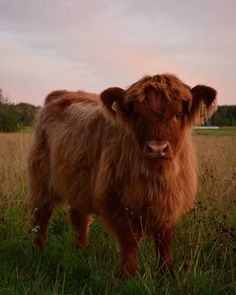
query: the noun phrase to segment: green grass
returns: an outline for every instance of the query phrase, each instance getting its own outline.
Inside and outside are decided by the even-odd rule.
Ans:
[[[221,128],[217,129],[194,129],[193,131],[193,135],[236,135],[236,128]]]
[[[174,245],[174,250],[176,266],[176,273],[174,278],[158,272],[153,246],[150,242],[142,241],[139,250],[139,260],[141,267],[140,275],[134,280],[123,281],[119,279],[119,255],[115,239],[103,231],[102,227],[96,222],[91,226],[90,239],[90,246],[88,251],[74,249],[73,234],[66,221],[66,217],[63,210],[55,213],[49,228],[49,237],[45,253],[41,254],[35,252],[32,246],[33,233],[29,233],[25,225],[27,218],[27,212],[23,205],[17,208],[13,207],[9,208],[1,218],[0,231],[0,279],[0,294],[27,294],[31,295],[56,294],[176,294],[235,294],[236,288],[235,276],[236,256],[236,224],[235,220],[236,212],[234,201],[226,205],[217,207],[206,199],[197,203],[195,207],[183,220],[179,222],[176,231]]]
[[[88,251],[77,250],[74,245],[74,236],[70,226],[67,221],[66,209],[55,212],[49,227],[49,236],[45,253],[40,254],[32,248],[33,233],[28,231],[27,223],[28,213],[24,200],[28,189],[25,162],[31,140],[31,134],[0,134],[0,285],[0,295],[11,295],[15,294],[24,295],[75,295],[82,294],[137,295],[147,294],[154,295],[181,294],[217,295],[236,294],[236,156],[235,151],[236,137],[227,137],[198,136],[194,138],[198,153],[200,168],[198,197],[194,208],[182,219],[178,223],[176,228],[173,246],[175,263],[175,276],[171,277],[168,273],[161,273],[158,269],[153,244],[149,239],[143,239],[138,250],[138,258],[140,266],[140,273],[135,280],[131,279],[123,281],[119,278],[120,272],[120,258],[116,240],[111,234],[107,234],[101,225],[96,221],[91,225],[90,236],[90,245]]]

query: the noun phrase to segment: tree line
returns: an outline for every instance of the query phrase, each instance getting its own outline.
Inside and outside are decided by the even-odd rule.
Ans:
[[[25,103],[21,103],[15,104],[10,102],[7,98],[3,96],[2,90],[0,88],[0,132],[13,132],[21,130],[26,127],[31,127],[36,114],[40,107],[31,104]],[[229,105],[225,105],[223,106],[219,106],[218,109],[211,119],[206,123],[206,126],[236,126],[236,105],[227,106]]]
[[[218,106],[218,108],[217,110],[212,117],[206,124],[208,126],[236,126],[236,105],[224,105],[222,106]]]
[[[4,97],[3,94],[2,90],[0,88],[0,132],[13,132],[21,130],[26,127],[30,127],[31,126],[39,107],[26,103],[21,103],[15,104],[10,102],[8,98]]]

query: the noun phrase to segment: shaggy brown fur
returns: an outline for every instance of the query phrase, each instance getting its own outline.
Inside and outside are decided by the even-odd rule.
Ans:
[[[35,242],[43,251],[47,233],[47,225],[53,209],[59,202],[67,202],[70,207],[71,222],[76,232],[77,246],[88,247],[88,231],[92,214],[96,213],[108,228],[117,235],[122,257],[123,272],[134,276],[138,269],[136,258],[136,249],[143,233],[152,236],[155,240],[157,252],[160,256],[160,264],[166,264],[171,272],[173,265],[171,246],[173,231],[176,222],[193,204],[195,198],[197,185],[197,170],[195,154],[191,140],[191,129],[194,124],[210,116],[215,108],[216,90],[200,84],[192,89],[174,76],[166,74],[165,75],[147,76],[132,85],[126,90],[119,88],[110,88],[102,92],[100,96],[83,92],[55,91],[48,95],[43,108],[38,115],[35,128],[35,136],[29,159],[30,187],[28,200],[31,211],[32,226],[39,230]]]

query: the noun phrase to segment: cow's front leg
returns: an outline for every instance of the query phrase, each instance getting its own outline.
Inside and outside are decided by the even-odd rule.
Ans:
[[[159,256],[160,267],[166,266],[171,274],[173,274],[174,263],[173,260],[172,248],[173,228],[167,229],[163,228],[155,232],[154,235],[157,257]]]
[[[122,260],[122,277],[126,277],[127,274],[132,276],[133,277],[138,273],[139,267],[137,262],[136,251],[137,253],[138,244],[140,240],[141,234],[136,232],[133,232],[130,226],[128,225],[123,225],[117,232],[120,248]]]
[[[130,225],[128,219],[127,222],[123,221],[122,223],[113,225],[113,230],[116,234],[117,235],[121,253],[122,265],[122,278],[126,278],[128,274],[129,275],[133,277],[136,275],[139,269],[137,261],[136,253],[141,236],[141,232],[137,230],[136,230]]]

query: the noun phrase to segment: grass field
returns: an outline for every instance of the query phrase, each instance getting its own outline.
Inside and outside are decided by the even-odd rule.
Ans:
[[[119,279],[119,254],[115,239],[104,231],[96,220],[91,227],[90,238],[90,246],[88,252],[76,250],[73,243],[73,234],[67,222],[66,209],[64,208],[55,213],[49,228],[49,238],[46,251],[42,254],[33,251],[32,246],[33,233],[29,233],[26,225],[28,216],[24,200],[27,193],[27,182],[26,159],[31,141],[31,134],[0,134],[0,295],[24,294],[34,295],[110,294],[130,295],[149,294],[155,295],[164,294],[197,294],[201,295],[222,294],[236,294],[236,151],[236,136],[193,136],[199,160],[199,186],[198,197],[194,208],[177,225],[174,242],[175,276],[171,277],[167,274],[162,274],[158,272],[153,245],[145,240],[141,243],[138,254],[141,270],[136,280],[123,281]]]
[[[236,128],[232,128],[222,127],[218,129],[209,129],[211,128],[207,129],[208,128],[204,129],[197,129],[197,128],[193,130],[193,135],[236,135]]]

